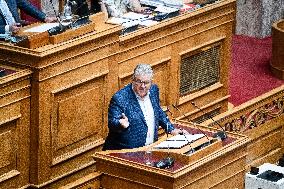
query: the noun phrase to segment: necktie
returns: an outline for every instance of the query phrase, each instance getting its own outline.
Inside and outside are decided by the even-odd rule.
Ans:
[[[0,0],[0,9],[1,13],[3,16],[5,20],[7,25],[11,25],[15,23],[15,20],[5,0]]]

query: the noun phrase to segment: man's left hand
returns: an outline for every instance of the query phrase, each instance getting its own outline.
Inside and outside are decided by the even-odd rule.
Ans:
[[[57,20],[57,18],[55,17],[46,17],[44,21],[47,23],[50,23],[58,21]]]
[[[181,134],[185,135],[189,134],[186,130],[176,129],[175,129],[171,131],[171,135],[177,135]]]

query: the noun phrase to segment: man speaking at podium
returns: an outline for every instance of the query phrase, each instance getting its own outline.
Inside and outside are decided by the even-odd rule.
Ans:
[[[18,9],[22,10],[29,15],[43,22],[53,22],[57,20],[56,17],[50,17],[46,16],[46,14],[39,10],[31,4],[26,0],[0,0],[0,34],[16,33],[20,30],[21,24],[21,20],[18,11]]]
[[[150,144],[158,140],[158,129],[160,125],[168,133],[174,135],[181,134],[183,131],[174,128],[167,116],[160,107],[159,92],[158,86],[152,83],[153,75],[153,71],[150,65],[146,64],[138,64],[134,71],[132,83],[129,84],[114,94],[110,102],[108,113],[108,122],[109,132],[104,145],[103,150],[111,150],[128,149],[140,147]]]

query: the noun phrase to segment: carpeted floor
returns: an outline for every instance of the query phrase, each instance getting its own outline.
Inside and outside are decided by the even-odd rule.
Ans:
[[[283,80],[278,79],[272,75],[269,68],[269,64],[272,54],[272,42],[271,37],[260,39],[237,35],[233,37],[232,50],[232,61],[230,73],[230,96],[229,102],[236,106],[267,92],[274,88],[275,88],[284,84]]]

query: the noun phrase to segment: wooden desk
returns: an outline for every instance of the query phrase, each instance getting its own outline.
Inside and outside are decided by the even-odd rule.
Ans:
[[[121,30],[120,26],[105,24],[103,20],[95,19],[95,31],[57,44],[50,44],[33,49],[24,48],[0,42],[0,60],[7,62],[12,66],[22,66],[33,71],[30,79],[31,87],[31,93],[30,118],[27,126],[30,132],[30,140],[29,147],[31,152],[28,163],[29,167],[29,174],[24,175],[29,178],[29,184],[39,188],[58,188],[71,183],[75,185],[81,182],[81,177],[87,177],[90,184],[93,180],[96,169],[95,161],[90,156],[95,152],[101,150],[105,138],[108,132],[107,123],[107,110],[110,99],[113,94],[131,80],[133,69],[137,64],[143,62],[151,64],[155,72],[154,80],[159,86],[161,94],[161,101],[163,106],[174,104],[189,118],[198,119],[204,115],[201,111],[194,109],[190,103],[193,99],[205,112],[223,112],[227,110],[228,95],[228,71],[231,59],[231,38],[235,12],[235,0],[222,0],[190,13],[166,20],[152,27],[142,29],[124,36],[120,36]],[[186,65],[192,65],[186,60],[192,60],[191,55],[203,57],[213,51],[220,55],[213,64],[220,74],[213,84],[207,85],[200,89],[191,91],[182,91],[183,86],[191,82],[185,78],[186,73],[194,73],[189,69],[182,69]],[[209,62],[211,58],[207,61],[201,61],[206,68],[211,68]],[[182,116],[179,112],[171,108],[175,117]],[[97,18],[102,18],[98,13]],[[180,80],[183,76],[186,80]]]
[[[31,83],[30,85],[31,70],[26,68],[12,67],[4,62],[0,61],[0,70],[4,70],[0,77],[0,149],[0,171],[1,175],[0,180],[0,188],[22,188],[29,185],[29,175],[30,131],[29,124],[30,126],[30,91]]]
[[[244,188],[244,177],[246,170],[246,147],[249,141],[248,137],[234,134],[228,134],[228,138],[222,142],[222,145],[218,147],[218,141],[212,144],[189,155],[185,155],[177,152],[168,152],[154,151],[152,155],[152,161],[158,161],[164,157],[171,156],[175,158],[174,166],[168,169],[161,169],[147,165],[145,162],[145,153],[146,147],[131,150],[111,151],[99,152],[94,154],[94,158],[96,162],[97,170],[102,172],[101,187],[110,189],[131,188],[140,189],[149,188],[169,188],[173,189],[182,188],[190,188],[194,189],[199,188]],[[192,126],[182,122],[182,127],[192,133],[200,131]],[[209,137],[217,131],[215,130],[199,126]],[[214,149],[207,153],[206,151],[210,146],[215,144]],[[201,157],[200,153],[204,154]],[[195,155],[199,158],[194,158]]]

